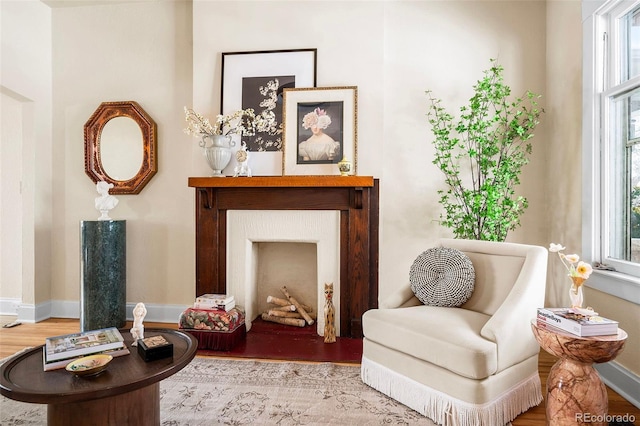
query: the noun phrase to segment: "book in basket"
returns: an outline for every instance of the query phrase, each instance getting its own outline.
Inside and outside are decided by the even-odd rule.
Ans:
[[[586,315],[575,313],[569,308],[538,308],[537,313],[537,323],[540,325],[547,325],[581,337],[618,334],[618,322],[610,319],[599,316],[597,314],[591,315]]]
[[[114,327],[101,329],[51,337],[46,338],[44,350],[45,362],[49,362],[74,357],[93,354],[112,349],[116,349],[124,347],[124,339],[118,329]]]
[[[48,371],[65,368],[69,363],[75,360],[83,357],[88,355],[81,355],[63,359],[52,361],[46,361],[46,346],[43,346],[43,367],[44,371]],[[91,355],[101,354],[110,355],[115,358],[121,356],[130,354],[129,349],[125,346],[122,347],[99,352],[90,354]]]

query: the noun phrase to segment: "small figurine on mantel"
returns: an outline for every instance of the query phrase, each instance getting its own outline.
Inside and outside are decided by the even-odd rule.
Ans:
[[[132,346],[138,346],[138,339],[144,339],[144,329],[143,320],[147,313],[147,310],[144,304],[140,302],[141,303],[137,303],[133,310],[133,325],[131,329],[130,328],[130,333],[133,338]]]
[[[234,169],[234,177],[242,176],[251,177],[252,175],[251,170],[248,164],[249,158],[249,152],[246,143],[242,141],[241,147],[236,153],[237,164]]]
[[[99,221],[110,220],[109,214],[109,210],[110,210],[116,207],[119,201],[116,197],[109,194],[109,190],[115,186],[111,183],[108,183],[104,181],[99,181],[96,185],[97,192],[101,195],[95,198],[95,208],[101,212],[101,215],[98,219]]]

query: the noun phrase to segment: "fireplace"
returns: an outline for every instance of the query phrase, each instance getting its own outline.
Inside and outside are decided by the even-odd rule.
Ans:
[[[204,178],[196,177],[189,178],[189,186],[196,188],[196,293],[226,293],[230,269],[243,264],[234,260],[227,251],[227,241],[232,237],[228,228],[228,210],[268,211],[273,210],[296,211],[333,211],[339,221],[339,282],[333,282],[340,289],[333,294],[340,301],[338,326],[341,336],[362,337],[361,316],[366,310],[377,307],[378,289],[378,180],[367,176],[287,176],[283,177]]]
[[[333,302],[336,309],[336,333],[340,335],[340,319],[339,315],[340,303],[340,215],[338,211],[270,210],[230,210],[227,214],[227,269],[226,290],[236,298],[236,302],[244,307],[246,312],[247,329],[250,330],[252,320],[261,314],[267,307],[266,299],[268,295],[285,298],[279,289],[284,285],[297,300],[308,305],[312,304],[313,312],[318,314],[315,326],[319,335],[324,335],[324,319],[322,314],[324,303],[324,282],[334,282],[334,297]],[[258,248],[268,242],[277,243],[287,243],[295,248],[284,252],[291,259],[269,259],[278,261],[282,269],[294,270],[285,282],[278,283],[276,278],[269,280],[269,275],[276,275],[275,271],[260,277],[258,267],[261,259],[267,256]],[[310,265],[307,247],[301,246],[300,242],[307,246],[313,245],[315,250],[311,250],[314,264]],[[309,276],[307,269],[295,274],[296,266],[312,270],[315,276]],[[288,266],[290,262],[304,262],[304,264]],[[296,249],[301,253],[295,253]]]

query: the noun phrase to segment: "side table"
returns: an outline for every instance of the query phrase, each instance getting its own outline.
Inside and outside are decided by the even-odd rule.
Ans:
[[[145,329],[145,337],[161,335],[174,346],[173,356],[149,362],[145,362],[137,353],[137,348],[131,346],[133,339],[129,332],[121,330],[125,343],[130,350],[130,354],[114,358],[105,371],[94,377],[79,377],[63,369],[48,371],[43,371],[42,346],[36,347],[9,360],[0,367],[0,393],[9,398],[24,402],[48,404],[47,411],[47,425],[160,425],[160,395],[159,382],[184,368],[195,357],[197,350],[197,340],[190,334],[168,329]]]
[[[539,325],[534,318],[531,323],[534,336],[542,348],[547,352],[559,358],[550,370],[547,380],[546,416],[548,425],[551,419],[554,426],[575,425],[581,423],[588,423],[592,426],[605,426],[609,424],[603,420],[602,422],[586,421],[586,415],[591,418],[599,416],[603,419],[608,412],[608,400],[606,388],[592,364],[611,361],[621,352],[628,336],[624,330],[618,328],[618,333],[614,335],[608,335],[585,337],[574,335],[555,328],[549,328]]]

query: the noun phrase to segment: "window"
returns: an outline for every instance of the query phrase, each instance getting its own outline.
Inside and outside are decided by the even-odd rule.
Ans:
[[[616,273],[598,273],[593,282],[596,288],[638,303],[640,283],[640,1],[611,1],[601,2],[601,6],[584,21],[584,84],[585,104],[583,133],[585,154],[583,164],[585,183],[584,198],[589,205],[583,230],[584,253],[590,255],[591,259],[615,267]],[[631,292],[617,281],[622,281],[634,288]]]

